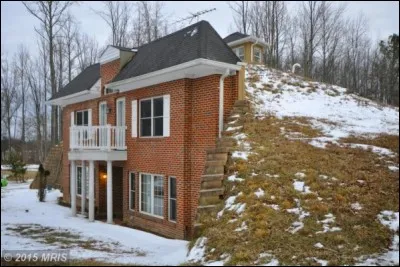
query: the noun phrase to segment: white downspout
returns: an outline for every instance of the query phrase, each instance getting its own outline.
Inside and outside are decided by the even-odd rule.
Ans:
[[[219,95],[219,137],[221,137],[221,134],[223,130],[223,119],[224,113],[223,115],[224,105],[224,80],[229,74],[229,69],[227,69],[224,74],[222,74],[220,78]]]

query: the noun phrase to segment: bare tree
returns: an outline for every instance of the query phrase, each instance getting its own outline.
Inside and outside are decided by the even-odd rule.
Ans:
[[[247,34],[248,34],[250,27],[251,23],[250,22],[250,2],[248,1],[228,1],[229,7],[230,7],[234,14],[234,20],[237,27],[242,33]]]
[[[68,9],[73,3],[72,1],[40,1],[28,2],[24,1],[22,2],[29,12],[41,22],[41,29],[35,29],[38,34],[48,42],[48,47],[50,74],[51,94],[56,94],[57,90],[55,67],[54,57],[55,39],[65,22],[65,16],[64,16]],[[51,138],[52,144],[58,143],[59,139],[58,130],[58,109],[54,106],[52,106],[51,115]]]
[[[44,145],[43,134],[42,134],[46,124],[44,122],[44,113],[43,104],[45,100],[45,74],[41,65],[46,63],[46,61],[39,57],[29,66],[29,73],[28,78],[30,93],[31,91],[33,110],[34,124],[36,131],[36,143],[39,162],[43,162],[45,158],[45,149]]]
[[[1,67],[1,90],[2,122],[5,127],[7,131],[10,153],[12,144],[11,141],[11,131],[13,120],[21,104],[21,100],[20,95],[18,91],[17,80],[17,76],[18,74],[14,64],[10,64],[7,59],[2,58]],[[15,129],[14,132],[15,135]]]
[[[62,31],[63,39],[65,46],[65,55],[67,64],[68,72],[68,82],[71,82],[73,74],[72,73],[73,70],[75,65],[75,61],[78,56],[77,45],[78,28],[71,14],[68,14],[65,21],[65,24]]]
[[[98,43],[94,37],[90,38],[87,34],[83,33],[81,34],[76,37],[77,52],[78,70],[80,72],[81,72],[86,68],[91,65],[97,62],[99,51]]]
[[[301,36],[303,47],[303,61],[304,75],[307,77],[313,77],[314,67],[314,57],[318,46],[320,42],[320,33],[322,25],[321,20],[323,12],[322,2],[314,1],[303,1],[299,11],[299,15],[302,19],[300,22]]]
[[[99,15],[107,24],[111,30],[112,40],[112,44],[118,46],[123,46],[123,47],[128,45],[128,29],[130,17],[130,13],[131,7],[130,3],[124,1],[120,2],[114,1],[103,1],[104,7],[100,10],[94,12]]]
[[[29,57],[30,57],[27,49],[24,45],[20,45],[17,52],[15,61],[16,67],[15,65],[17,75],[16,80],[18,84],[21,98],[21,139],[23,146],[26,139],[26,114],[27,90],[27,81],[26,83],[27,76],[27,72]]]

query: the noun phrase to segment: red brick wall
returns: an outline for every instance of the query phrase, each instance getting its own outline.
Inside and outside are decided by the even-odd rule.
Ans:
[[[213,148],[218,136],[219,74],[196,79],[183,79],[160,84],[127,92],[104,95],[95,100],[69,105],[64,108],[64,169],[64,199],[69,203],[69,163],[67,154],[69,149],[69,136],[70,112],[86,108],[92,108],[92,125],[98,125],[98,105],[100,101],[106,101],[111,110],[107,117],[107,123],[115,125],[115,103],[117,98],[125,96],[125,113],[127,129],[126,133],[127,155],[127,162],[113,162],[113,166],[123,166],[123,220],[129,225],[174,238],[190,238],[197,209],[200,186],[200,178],[203,173],[206,156],[206,148]],[[131,138],[131,101],[170,93],[170,137]],[[139,213],[139,172],[164,175],[164,218],[162,219]],[[227,117],[237,97],[237,75],[225,78],[224,103],[224,117]],[[177,180],[177,223],[168,221],[168,176],[174,176]],[[106,213],[106,193],[105,180],[99,177],[99,167],[97,162],[95,175],[96,183],[96,206],[100,210],[95,214],[99,215]],[[129,211],[129,172],[136,172],[136,204],[135,211]],[[116,68],[116,63],[112,62],[101,67],[101,72],[107,80],[112,79],[112,73]],[[102,86],[106,82],[102,81]]]

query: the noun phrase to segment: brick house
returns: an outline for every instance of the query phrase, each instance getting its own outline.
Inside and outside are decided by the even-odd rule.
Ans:
[[[88,216],[89,221],[105,218],[110,223],[123,221],[127,225],[173,238],[187,239],[192,236],[199,198],[200,180],[205,165],[207,149],[214,148],[222,130],[224,120],[228,115],[236,100],[243,98],[244,68],[238,57],[207,21],[201,21],[188,27],[134,49],[112,46],[108,46],[101,56],[99,62],[87,68],[48,101],[48,104],[62,106],[63,134],[62,184],[63,192],[63,201],[70,204],[73,216],[79,211]]]

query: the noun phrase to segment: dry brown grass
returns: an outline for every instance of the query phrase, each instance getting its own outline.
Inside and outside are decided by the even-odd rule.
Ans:
[[[215,214],[202,219],[205,226],[204,234],[208,239],[206,260],[219,260],[222,253],[229,253],[231,257],[227,265],[252,264],[258,259],[260,253],[268,252],[275,256],[282,265],[307,265],[316,263],[306,258],[313,257],[329,261],[330,265],[354,264],[357,257],[382,252],[390,246],[393,234],[375,218],[383,210],[399,211],[399,184],[398,173],[389,171],[386,164],[387,159],[365,150],[334,146],[329,146],[325,149],[316,148],[300,140],[290,140],[282,135],[280,128],[301,132],[307,136],[314,137],[320,134],[309,126],[307,118],[289,118],[281,120],[271,116],[261,120],[250,120],[245,123],[244,130],[251,142],[255,154],[250,154],[248,162],[237,161],[234,166],[234,171],[238,171],[238,176],[245,178],[244,182],[235,184],[235,188],[229,192],[230,196],[243,192],[242,196],[237,197],[236,203],[246,203],[246,211],[239,217],[235,212],[225,210],[224,215],[218,221]],[[298,219],[298,215],[289,213],[284,210],[296,207],[296,199],[300,200],[302,209],[311,215],[303,220],[304,228],[293,235],[286,230]],[[323,229],[317,220],[323,220],[329,212],[336,216],[335,223],[330,225],[342,228],[341,232],[315,233]],[[296,172],[302,172],[307,175],[303,180],[314,194],[303,194],[292,188]],[[393,148],[398,141],[390,136],[373,141],[375,145]],[[265,191],[265,197],[259,199],[253,194],[259,187]],[[238,232],[233,231],[245,221],[249,230]],[[359,202],[364,209],[356,211],[351,208],[351,203]],[[279,212],[267,206],[272,204],[279,205]],[[325,246],[321,249],[316,249],[313,245],[319,242]],[[267,175],[279,174],[279,178],[272,178]],[[329,179],[321,179],[319,175],[327,175]],[[227,222],[232,219],[238,219],[234,222]],[[365,180],[363,184],[356,181]],[[258,175],[252,176],[253,171]],[[216,249],[211,253],[212,248]]]
[[[379,135],[371,138],[365,137],[351,136],[346,138],[342,138],[340,141],[344,143],[351,143],[364,144],[376,146],[385,148],[389,149],[394,152],[399,153],[399,136],[386,134],[381,134]]]

